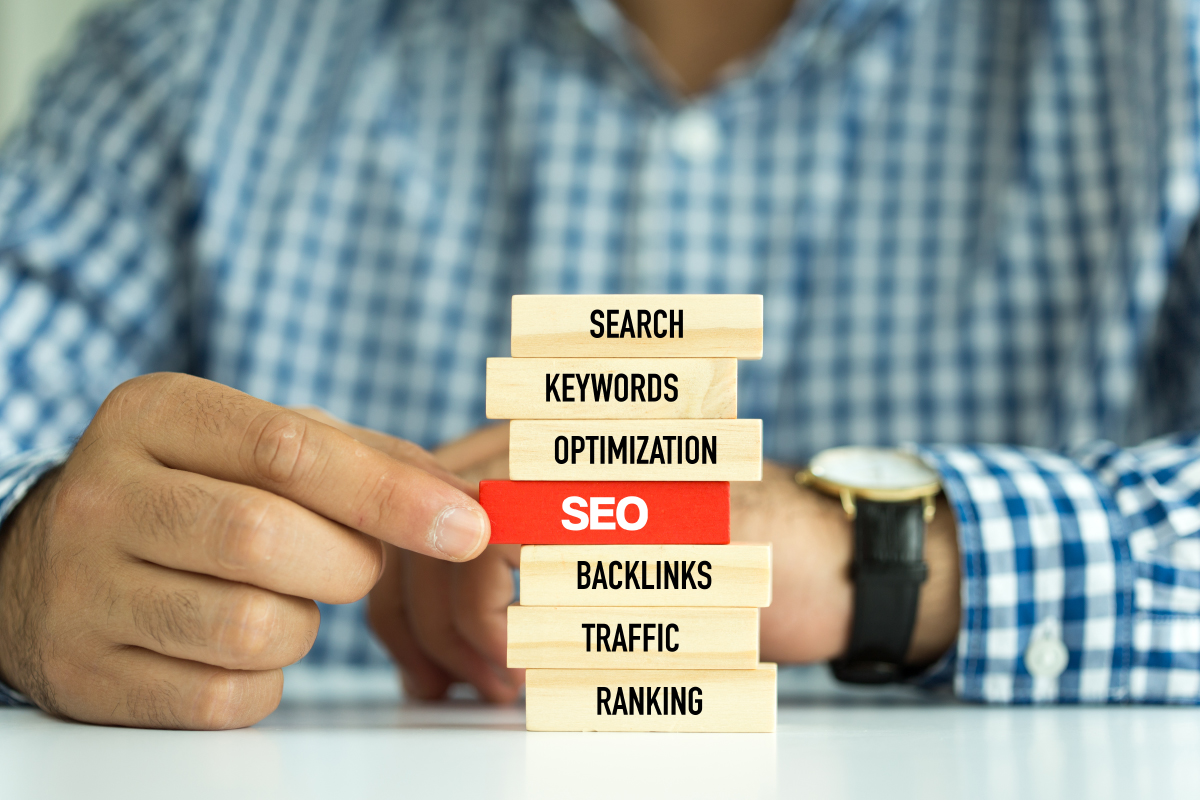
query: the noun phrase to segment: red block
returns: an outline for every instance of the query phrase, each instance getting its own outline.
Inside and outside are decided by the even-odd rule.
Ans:
[[[730,486],[728,482],[481,481],[480,501],[491,519],[491,544],[728,544],[730,540]]]

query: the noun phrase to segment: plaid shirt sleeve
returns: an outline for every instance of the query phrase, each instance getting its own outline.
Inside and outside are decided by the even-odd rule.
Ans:
[[[6,516],[43,471],[62,461],[105,397],[119,382],[150,371],[186,370],[194,359],[191,309],[193,279],[189,269],[191,194],[178,150],[188,105],[189,40],[178,3],[155,3],[103,14],[92,19],[80,37],[88,45],[42,83],[35,113],[0,148],[0,359],[4,376],[0,399],[0,518]],[[155,36],[138,39],[138,30],[157,30]]]
[[[1200,434],[1162,438],[1131,449],[1098,442],[1067,455],[1029,448],[1002,446],[924,448],[923,456],[939,469],[958,522],[963,578],[961,628],[955,652],[931,675],[931,682],[952,677],[957,694],[968,700],[1001,703],[1084,702],[1198,703],[1200,688]],[[1030,663],[1032,650],[1047,643],[1065,645],[1066,663],[1049,667]]]
[[[35,112],[0,148],[0,362],[3,366],[3,388],[0,392],[0,519],[5,518],[44,472],[62,462],[108,392],[119,382],[146,372],[187,369],[190,356],[187,186],[179,173],[177,105],[186,98],[189,47],[180,4],[158,3],[95,16],[80,36],[88,44],[43,83]],[[0,705],[24,702],[24,698],[0,685]],[[135,30],[156,30],[156,37],[139,39]]]

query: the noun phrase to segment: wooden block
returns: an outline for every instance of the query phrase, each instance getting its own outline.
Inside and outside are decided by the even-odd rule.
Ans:
[[[495,481],[480,481],[480,502],[491,518],[491,544],[725,544],[729,543],[729,482],[649,482]]]
[[[509,474],[513,480],[714,481],[759,481],[762,475],[762,420],[602,420],[568,421],[515,420],[510,425]]]
[[[507,637],[507,665],[511,668],[630,669],[754,669],[759,660],[759,610],[755,608],[558,607],[513,605],[508,608]]]
[[[764,662],[755,669],[737,670],[609,670],[531,669],[526,672],[526,715],[528,731],[653,731],[676,732],[774,732],[776,723],[776,665]]]
[[[761,295],[513,295],[512,302],[511,352],[514,357],[586,357],[683,357],[761,359],[763,342],[763,300]]]
[[[724,545],[551,545],[529,546],[521,548],[520,591],[522,606],[626,607],[630,606],[679,607],[769,607],[772,593],[771,544],[738,544]]]
[[[488,419],[632,419],[737,418],[737,362],[733,359],[656,359],[644,358],[622,359],[542,359],[489,358],[487,362],[486,411]]]

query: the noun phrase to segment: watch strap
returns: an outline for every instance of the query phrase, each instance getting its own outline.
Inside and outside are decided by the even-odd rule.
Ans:
[[[900,680],[915,672],[904,664],[915,623],[921,586],[927,576],[927,567],[923,559],[925,530],[923,501],[884,503],[859,499],[856,503],[852,576],[855,585],[853,620],[850,641],[844,656],[831,664],[838,680],[854,683],[886,683]]]

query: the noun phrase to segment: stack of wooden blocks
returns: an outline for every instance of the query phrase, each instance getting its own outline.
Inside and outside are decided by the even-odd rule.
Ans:
[[[510,421],[510,481],[483,481],[479,496],[492,521],[492,543],[521,544],[519,605],[510,606],[508,618],[508,667],[527,669],[527,728],[532,731],[677,731],[772,732],[776,724],[776,665],[759,663],[759,609],[771,603],[771,545],[730,544],[730,482],[762,479],[761,420],[737,420],[737,360],[762,358],[762,297],[755,295],[514,296],[511,358],[488,359],[487,416]]]

